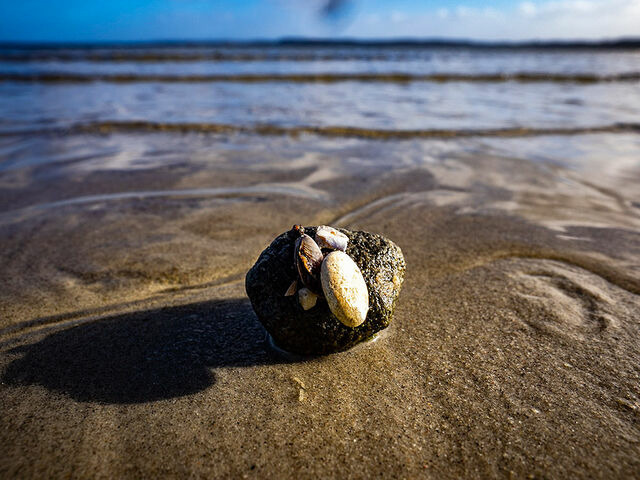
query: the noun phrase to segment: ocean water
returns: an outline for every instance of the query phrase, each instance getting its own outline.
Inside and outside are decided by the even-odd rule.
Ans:
[[[640,346],[640,50],[629,48],[497,48],[426,46],[211,46],[23,47],[0,47],[0,402],[9,413],[0,419],[1,471],[8,476],[95,477],[112,478],[191,474],[206,477],[336,477],[471,478],[475,477],[630,478],[638,473]],[[388,236],[402,248],[407,262],[406,279],[391,329],[380,341],[332,357],[296,361],[274,357],[245,295],[244,275],[271,240],[297,223],[368,230]]]
[[[635,50],[561,50],[450,48],[301,48],[203,48],[150,47],[145,49],[0,49],[1,108],[0,128],[5,132],[108,122],[127,122],[228,124],[240,126],[271,125],[290,127],[350,126],[365,129],[404,130],[449,130],[507,128],[573,128],[598,127],[637,122],[640,72],[640,53]]]
[[[594,181],[604,178],[626,186],[628,169],[636,167],[637,136],[640,126],[640,51],[636,49],[576,48],[498,48],[391,46],[213,46],[201,45],[58,47],[5,46],[0,51],[0,169],[6,180],[0,209],[9,215],[12,205],[37,206],[75,195],[64,189],[53,188],[48,178],[61,178],[63,183],[80,174],[100,182],[101,172],[117,170],[137,175],[146,169],[150,177],[154,168],[169,168],[178,161],[182,172],[203,169],[202,158],[245,155],[238,168],[258,167],[248,159],[267,148],[274,157],[287,158],[302,134],[306,148],[350,149],[354,141],[380,152],[391,147],[382,141],[397,141],[394,158],[367,158],[362,161],[384,164],[391,170],[405,168],[405,156],[412,156],[417,163],[443,160],[440,151],[493,153],[497,151],[531,162],[570,164],[575,168],[602,169]],[[134,185],[114,183],[107,178],[92,194],[122,190],[129,193]],[[38,195],[16,189],[11,178],[20,176]],[[198,139],[184,143],[188,135]],[[45,188],[34,185],[41,180]]]

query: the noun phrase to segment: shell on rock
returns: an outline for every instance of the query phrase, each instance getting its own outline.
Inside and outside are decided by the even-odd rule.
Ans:
[[[319,278],[324,255],[316,243],[309,235],[303,234],[296,240],[294,252],[294,258],[300,279],[304,286],[315,293],[321,293],[321,288]]]
[[[358,265],[345,253],[341,251],[336,251],[328,253],[322,263],[321,274],[322,289],[331,312],[347,327],[357,327],[365,321],[369,308],[369,298],[367,286]]]
[[[326,226],[321,226],[317,227],[315,235],[315,240],[319,247],[334,250],[346,251],[348,243],[348,237],[332,227]]]
[[[306,287],[302,287],[298,292],[298,299],[300,304],[305,311],[310,309],[314,307],[318,299],[318,295],[314,293]]]
[[[298,282],[296,278],[290,285],[284,295],[285,296],[291,296],[295,294],[297,290],[297,286]]]

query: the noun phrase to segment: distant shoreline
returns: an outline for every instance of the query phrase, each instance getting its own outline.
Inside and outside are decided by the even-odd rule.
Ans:
[[[77,42],[0,42],[0,49],[91,49],[162,48],[188,47],[193,48],[210,48],[214,47],[235,48],[267,48],[280,47],[303,48],[343,48],[348,47],[371,48],[448,48],[493,49],[621,49],[640,49],[640,37],[596,40],[539,40],[517,41],[485,41],[462,39],[361,39],[285,38],[274,40],[249,40],[245,41],[227,40],[167,40],[133,41]]]
[[[111,83],[147,83],[151,82],[174,83],[211,83],[215,82],[250,83],[280,82],[299,83],[337,83],[346,82],[391,83],[404,84],[417,82],[447,83],[452,82],[495,83],[508,82],[531,83],[564,83],[585,84],[623,82],[639,82],[640,72],[631,72],[613,75],[599,75],[579,73],[571,74],[562,74],[547,72],[516,72],[505,74],[460,74],[452,73],[410,74],[398,72],[378,73],[309,73],[297,74],[293,73],[283,74],[276,73],[250,74],[207,74],[175,75],[126,73],[114,74],[93,74],[58,72],[5,73],[0,71],[0,82],[45,83],[49,84],[106,82]],[[0,53],[0,61],[17,61],[9,57],[3,57]],[[140,61],[130,56],[128,61]],[[51,60],[73,60],[69,59],[51,58]],[[115,59],[112,61],[125,61],[122,59]]]

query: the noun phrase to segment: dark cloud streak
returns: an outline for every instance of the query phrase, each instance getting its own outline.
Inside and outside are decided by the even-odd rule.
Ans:
[[[347,15],[352,7],[352,2],[348,0],[327,0],[320,9],[320,14],[324,19],[329,20],[337,20]]]

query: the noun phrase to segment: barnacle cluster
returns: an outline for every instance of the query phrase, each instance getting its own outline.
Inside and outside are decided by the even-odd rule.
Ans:
[[[285,296],[297,295],[299,303],[304,310],[314,308],[318,300],[326,300],[330,310],[341,323],[348,327],[357,327],[365,321],[369,307],[369,296],[367,286],[359,267],[347,253],[348,237],[334,228],[327,226],[318,226],[313,238],[306,234],[303,226],[295,225],[292,230],[299,235],[294,245],[294,261],[298,275],[286,291]]]

